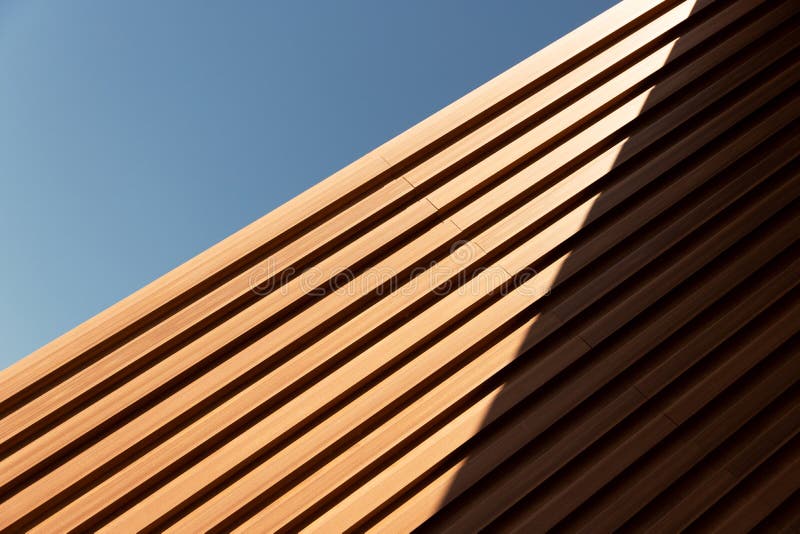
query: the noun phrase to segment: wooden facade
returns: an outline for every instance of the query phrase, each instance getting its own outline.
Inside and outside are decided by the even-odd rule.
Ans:
[[[676,531],[683,528],[729,531],[800,529],[800,86],[800,3],[795,0],[626,0],[200,255],[0,373],[0,530],[45,532],[80,531],[400,532],[539,531]]]

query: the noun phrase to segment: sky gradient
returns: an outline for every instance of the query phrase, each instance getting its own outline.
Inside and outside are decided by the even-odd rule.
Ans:
[[[309,2],[70,1],[0,2],[0,241],[3,253],[0,276],[0,369],[13,363],[266,213],[616,3],[610,0],[472,1],[412,1],[391,3],[361,1]]]

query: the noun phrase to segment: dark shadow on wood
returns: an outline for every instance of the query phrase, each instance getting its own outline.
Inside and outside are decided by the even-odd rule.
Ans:
[[[648,95],[644,110],[630,125],[633,131],[618,154],[615,168],[582,195],[587,199],[597,195],[581,229],[542,261],[531,266],[531,272],[540,272],[564,254],[568,254],[552,284],[551,293],[535,302],[514,324],[522,324],[540,314],[540,320],[531,327],[515,361],[491,378],[481,389],[481,396],[497,392],[480,432],[451,455],[440,473],[449,466],[461,464],[442,502],[443,508],[420,528],[424,531],[471,531],[497,520],[513,506],[512,514],[536,505],[537,490],[594,440],[614,427],[580,434],[586,443],[567,442],[576,419],[604,405],[620,405],[620,413],[630,413],[645,401],[612,377],[609,381],[589,376],[600,371],[594,366],[600,357],[612,361],[613,344],[598,338],[584,339],[580,333],[592,320],[610,312],[611,296],[620,295],[620,287],[629,286],[671,259],[670,242],[656,243],[650,248],[666,255],[651,264],[639,257],[644,243],[676,216],[695,217],[701,215],[690,208],[722,188],[731,177],[724,173],[710,176],[667,205],[647,223],[625,227],[626,217],[648,199],[655,198],[705,157],[721,147],[743,128],[756,126],[760,118],[783,102],[780,97],[763,105],[734,128],[712,136],[694,153],[687,154],[683,162],[667,165],[659,175],[642,175],[639,179],[650,182],[636,190],[624,182],[665,150],[703,127],[771,75],[791,65],[796,58],[780,60],[754,79],[742,81],[740,87],[722,86],[706,109],[679,108],[681,100],[710,87],[711,80],[775,37],[775,29],[714,69],[699,73],[688,69],[662,68],[661,76],[678,73],[686,84],[677,90],[656,84]],[[583,498],[564,498],[548,516],[557,524],[580,506]],[[670,55],[693,57],[720,41],[717,35],[690,52],[678,38]],[[672,131],[657,120],[670,112],[682,113],[680,125]],[[536,472],[528,472],[515,484],[502,485],[521,470],[530,469],[531,458],[550,458],[535,464]],[[777,145],[796,133],[777,132],[769,142]],[[743,154],[736,169],[762,158]],[[797,28],[796,16],[781,25],[780,32]],[[764,15],[779,5],[777,1],[756,12]],[[735,23],[744,28],[754,17],[749,15]],[[695,8],[692,19],[704,16],[705,9]],[[608,238],[614,228],[622,231],[617,240]],[[611,244],[590,251],[593,241]],[[625,276],[614,277],[615,270],[623,271],[634,265]],[[630,366],[647,351],[642,351],[626,363]],[[635,325],[637,310],[630,310],[630,319]],[[711,4],[715,10],[732,2]],[[630,326],[608,327],[613,332]],[[676,64],[685,65],[688,60],[677,59]],[[661,417],[657,411],[647,417]],[[562,325],[551,329],[553,321]],[[618,373],[631,372],[623,367]]]

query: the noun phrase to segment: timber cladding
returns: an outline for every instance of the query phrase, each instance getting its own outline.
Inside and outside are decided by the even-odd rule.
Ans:
[[[626,0],[212,248],[0,373],[0,529],[13,531],[320,531],[557,531],[797,530],[800,526],[800,190],[800,3],[794,0]]]

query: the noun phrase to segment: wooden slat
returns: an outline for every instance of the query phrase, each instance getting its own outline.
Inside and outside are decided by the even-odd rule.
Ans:
[[[796,385],[786,394],[762,411],[758,418],[729,438],[710,462],[705,462],[690,472],[667,493],[662,490],[662,496],[654,500],[630,521],[630,526],[642,531],[671,532],[685,528],[705,511],[739,483],[747,475],[773,455],[800,431],[800,405],[798,401],[800,390]],[[655,454],[650,462],[637,469],[635,476],[625,482],[624,488],[640,484],[647,472],[658,473],[665,483],[679,474],[672,471],[671,465],[683,452],[681,445],[677,442]],[[679,498],[668,498],[672,491],[681,493]],[[738,465],[737,469],[730,469],[732,462]],[[758,455],[749,453],[758,449]]]
[[[796,437],[778,453],[768,460],[765,465],[750,476],[730,495],[696,523],[696,528],[712,532],[747,532],[754,528],[800,488],[800,441]],[[800,360],[795,353],[795,359]]]
[[[551,525],[561,519],[572,503],[558,502],[558,498],[576,500],[596,492],[603,483],[620,472],[664,437],[654,432],[653,420],[648,418],[619,442],[615,442],[606,455],[592,461],[592,468],[583,475],[570,480],[571,484],[565,484],[541,503],[532,506],[512,524],[505,525],[510,531],[523,532],[535,525]],[[785,390],[796,378],[800,365],[797,357],[800,353],[796,349],[784,357],[783,365],[776,365],[768,375],[748,390],[745,397],[748,410],[758,410]],[[603,512],[584,516],[579,524],[571,524],[565,530],[586,532],[609,531],[622,523],[621,518],[625,518],[636,504],[645,499],[637,495],[632,501],[615,501],[621,507],[613,508],[608,506],[598,507]],[[691,441],[680,453],[672,456],[673,462],[668,468],[679,470],[687,463],[707,452]],[[729,410],[714,415],[723,418],[739,407],[733,404]],[[646,494],[652,490],[645,483],[640,489]],[[676,424],[669,420],[668,431],[674,430]],[[718,438],[725,434],[717,434]]]

